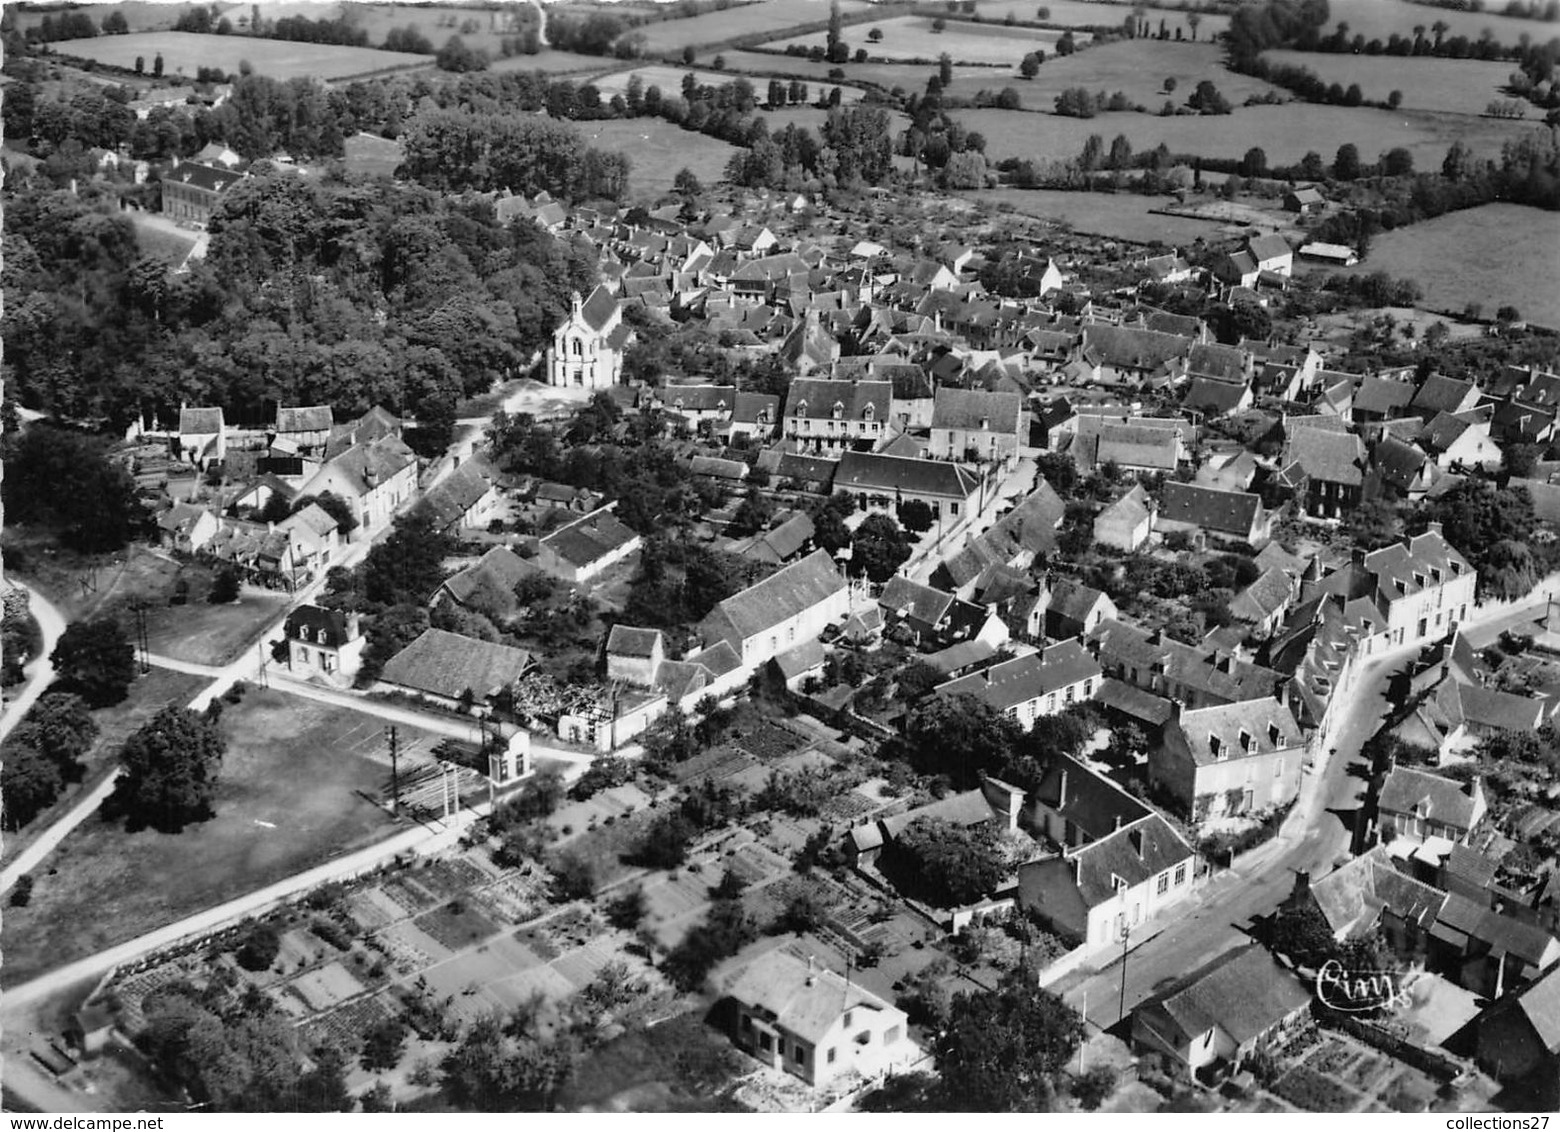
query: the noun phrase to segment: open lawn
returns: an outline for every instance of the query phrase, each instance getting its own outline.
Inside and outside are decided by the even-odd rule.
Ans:
[[[1560,33],[1560,23],[1506,17],[1492,12],[1457,11],[1450,8],[1413,3],[1408,0],[1330,0],[1329,9],[1331,21],[1326,30],[1331,31],[1341,22],[1348,22],[1350,38],[1357,34],[1385,41],[1394,31],[1411,38],[1414,26],[1424,26],[1428,36],[1430,26],[1438,20],[1449,25],[1448,37],[1463,35],[1476,41],[1489,28],[1497,42],[1516,45],[1523,34],[1529,35],[1535,43],[1542,43]],[[1501,5],[1492,1],[1485,6],[1497,10]]]
[[[560,1107],[568,1111],[599,1112],[664,1112],[731,1111],[731,1104],[718,1099],[718,1091],[731,1080],[754,1069],[758,1064],[740,1053],[722,1032],[707,1022],[702,1010],[669,1019],[647,1030],[633,1030],[591,1051],[560,1096]]]
[[[281,80],[299,77],[338,80],[399,68],[433,66],[429,56],[362,48],[167,31],[60,41],[51,46],[56,54],[90,59],[103,64],[131,70],[138,56],[145,59],[148,68],[156,55],[163,55],[166,76],[194,75],[199,67],[216,67],[230,73],[239,71],[241,61],[249,61],[257,73]]]
[[[766,51],[729,50],[722,53],[728,69],[745,72],[757,78],[770,75],[800,78],[809,85],[809,97],[813,98],[840,82],[829,78],[829,73],[836,66],[825,62],[815,62],[804,57]],[[903,63],[870,62],[861,64],[847,63],[838,68],[844,71],[843,83],[875,84],[889,91],[898,86],[906,91],[921,91],[936,69],[928,65]],[[987,82],[1008,72],[998,68],[955,66],[955,84],[961,77],[976,80],[983,78]]]
[[[1498,203],[1453,213],[1374,237],[1365,263],[1348,270],[1352,273],[1385,271],[1392,275],[1412,277],[1424,290],[1423,306],[1441,310],[1461,311],[1469,302],[1482,304],[1484,317],[1492,317],[1499,306],[1513,305],[1529,322],[1560,329],[1560,255],[1552,254],[1560,245],[1560,214],[1513,204]]]
[[[798,25],[826,21],[829,16],[829,4],[824,0],[761,0],[755,3],[734,6],[724,11],[708,12],[688,19],[675,19],[654,23],[636,30],[644,35],[646,55],[676,52],[689,45],[699,47],[729,42],[738,38],[768,34],[779,36]],[[866,9],[869,5],[863,0],[840,0],[841,13],[848,14]]]
[[[126,0],[120,3],[84,4],[71,6],[71,12],[86,14],[100,26],[104,17],[115,11],[123,14],[131,31],[137,32],[171,28],[180,17],[200,5],[193,3],[163,3],[158,0]],[[9,14],[15,19],[17,27],[22,30],[40,24],[45,16],[57,14],[57,9],[51,7],[34,10],[26,10],[16,5]]]
[[[1502,91],[1513,68],[1509,62],[1445,59],[1430,57],[1363,56],[1295,51],[1272,51],[1263,56],[1272,63],[1306,66],[1327,83],[1359,84],[1367,100],[1385,102],[1393,90],[1402,91],[1404,108],[1464,114],[1481,114],[1491,100],[1507,97]],[[1535,117],[1543,113],[1529,106]]]
[[[982,64],[1017,64],[1029,51],[1042,50],[1050,57],[1062,32],[962,21],[950,21],[943,32],[933,31],[933,19],[917,16],[903,16],[866,24],[853,25],[844,29],[843,38],[852,50],[865,47],[871,57],[891,61],[935,61],[945,52],[957,63]],[[827,45],[826,33],[822,31],[768,45],[774,47]],[[884,33],[881,41],[873,44],[868,37],[874,28]]]
[[[540,71],[551,74],[592,72],[597,73],[611,70],[620,64],[608,57],[581,54],[556,50],[546,50],[534,55],[519,55],[506,59],[495,59],[489,68],[494,71]]]
[[[31,903],[4,916],[5,980],[14,983],[236,897],[382,839],[399,828],[384,811],[359,793],[378,794],[389,772],[383,725],[370,715],[268,691],[251,690],[241,703],[227,706],[222,722],[229,744],[221,771],[214,818],[173,835],[148,830],[126,834],[123,825],[90,819],[65,839],[38,878]],[[401,727],[402,752],[429,748],[431,737]]]
[[[344,165],[349,173],[370,177],[391,176],[403,160],[403,150],[400,142],[364,132],[360,132],[344,140]]]
[[[616,150],[626,153],[631,160],[630,187],[634,197],[656,197],[669,191],[678,171],[686,166],[706,185],[722,179],[728,161],[736,149],[729,143],[680,128],[661,119],[641,118],[637,119],[576,122],[576,126],[590,143],[605,150]]]
[[[1461,139],[1480,156],[1495,156],[1504,142],[1533,128],[1529,125],[1406,112],[1292,103],[1241,109],[1229,116],[1159,116],[1129,113],[1107,113],[1087,120],[992,109],[961,111],[958,116],[967,128],[982,132],[988,140],[987,154],[994,159],[1010,156],[1068,159],[1078,156],[1090,135],[1099,134],[1108,142],[1118,134],[1125,135],[1136,150],[1151,149],[1163,141],[1173,153],[1239,159],[1251,146],[1263,147],[1271,165],[1296,164],[1312,149],[1328,160],[1344,143],[1354,143],[1368,162],[1398,145],[1409,149],[1420,169],[1438,168],[1452,142]]]
[[[137,244],[141,253],[174,267],[183,263],[200,238],[199,232],[179,228],[173,220],[159,214],[132,211],[127,214],[135,227]]]
[[[1227,234],[1221,225],[1189,217],[1152,214],[1151,210],[1162,208],[1174,203],[1171,198],[1127,193],[1112,194],[1077,191],[1031,190],[1005,188],[972,192],[965,195],[991,206],[1009,206],[1018,214],[1042,219],[1063,221],[1079,232],[1104,235],[1142,242],[1161,241],[1168,245],[1188,244],[1198,238],[1217,239]]]
[[[1000,23],[1011,11],[1018,20],[1038,21],[1038,9],[1043,6],[1049,10],[1044,23],[1074,27],[1093,26],[1120,27],[1132,10],[1130,5],[1118,3],[1098,3],[1085,0],[1055,0],[1049,3],[1038,0],[985,0],[977,6],[983,21]],[[1162,18],[1172,39],[1179,28],[1186,40],[1191,40],[1192,30],[1186,22],[1183,6],[1172,2],[1165,5],[1145,8],[1145,15],[1156,35]],[[1202,13],[1197,30],[1198,42],[1210,40],[1228,28],[1228,16]]]
[[[367,32],[370,45],[377,46],[383,43],[390,30],[413,26],[437,47],[457,33],[467,46],[488,52],[492,59],[499,58],[501,37],[517,34],[527,23],[535,24],[536,10],[527,4],[501,5],[488,9],[441,4],[427,5],[353,3],[344,5],[336,0],[268,0],[262,11],[263,18],[273,20],[289,16],[301,16],[317,20],[333,20],[345,12],[353,25]],[[248,13],[242,9],[229,15],[236,21],[238,15]]]
[[[1135,103],[1156,113],[1167,99],[1178,107],[1184,106],[1200,80],[1211,77],[1227,99],[1237,107],[1251,96],[1264,95],[1276,88],[1262,80],[1222,70],[1223,50],[1213,44],[1125,40],[1089,48],[1066,58],[1049,55],[1033,80],[1025,80],[1018,71],[1016,59],[1012,70],[972,69],[956,73],[950,92],[956,97],[972,97],[978,89],[1011,86],[1019,93],[1024,109],[1052,112],[1056,97],[1065,89],[1078,87],[1111,94],[1121,90]],[[1178,86],[1172,94],[1164,90],[1165,81],[1173,78]]]

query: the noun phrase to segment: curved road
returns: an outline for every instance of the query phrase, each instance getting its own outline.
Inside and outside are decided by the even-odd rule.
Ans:
[[[64,632],[66,624],[58,609],[29,586],[21,585],[28,595],[30,612],[41,628],[43,643],[39,656],[31,663],[27,683],[16,696],[7,701],[4,711],[0,716],[0,741],[5,738],[41,695],[54,678],[54,670],[50,657],[59,638]]]

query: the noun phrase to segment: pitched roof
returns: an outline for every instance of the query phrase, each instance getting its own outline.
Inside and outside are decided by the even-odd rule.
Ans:
[[[1137,885],[1194,856],[1193,850],[1169,824],[1155,812],[1150,814],[1114,832],[1071,851],[1068,855],[1077,867],[1077,889],[1087,906],[1092,908],[1117,898],[1115,877],[1130,887]]]
[[[1478,804],[1478,791],[1470,792],[1461,782],[1405,766],[1395,766],[1385,777],[1379,790],[1378,807],[1383,812],[1414,814],[1462,829],[1471,829],[1481,808]]]
[[[276,433],[282,433],[328,431],[333,427],[333,410],[327,405],[300,407],[278,407],[276,411]]]
[[[1148,807],[1121,788],[1083,763],[1067,755],[1058,755],[1047,764],[1033,798],[1056,812],[1066,821],[1070,822],[1089,839],[1104,837],[1150,813]]]
[[[598,285],[581,306],[581,317],[590,328],[598,333],[602,332],[618,309],[618,302],[614,295],[604,286]]]
[[[1290,972],[1278,964],[1260,944],[1249,943],[1220,956],[1139,1009],[1150,1011],[1156,1021],[1170,1021],[1178,1032],[1174,1039],[1179,1047],[1216,1028],[1223,1031],[1238,1045],[1251,1041],[1310,1005],[1311,993]]]
[[[385,664],[381,678],[385,682],[453,699],[460,699],[468,690],[478,699],[495,694],[518,681],[533,664],[530,654],[522,650],[437,629],[430,628]]]
[[[936,389],[931,427],[944,429],[983,430],[999,433],[1015,433],[1018,428],[1023,401],[1018,393],[988,392],[983,390],[943,387]]]
[[[878,605],[897,615],[915,620],[932,627],[937,626],[948,612],[954,601],[953,595],[916,582],[903,575],[896,575],[889,579],[878,599]]]
[[[578,518],[541,539],[541,544],[575,566],[586,566],[623,547],[640,536],[623,523],[607,508],[602,508]]]
[[[317,640],[319,632],[324,631],[326,635],[325,643],[330,647],[339,648],[349,640],[347,615],[339,611],[306,604],[296,608],[289,613],[285,623],[285,635],[289,638],[295,637],[300,629],[309,631],[310,640]]]
[[[458,603],[466,604],[482,585],[489,582],[506,592],[513,591],[515,586],[523,577],[540,572],[540,568],[522,558],[507,547],[497,546],[487,551],[477,563],[460,571],[444,581],[442,588]]]
[[[1191,756],[1199,766],[1269,754],[1301,745],[1305,740],[1290,708],[1272,696],[1261,698],[1183,711],[1178,722],[1172,721],[1185,735]]]
[[[1411,403],[1416,412],[1428,419],[1440,412],[1455,412],[1463,407],[1468,397],[1476,388],[1473,382],[1451,378],[1440,374],[1431,374],[1422,384],[1414,396]]]
[[[1486,1017],[1492,1016],[1495,1012],[1516,1011],[1524,1017],[1546,1050],[1551,1053],[1560,1053],[1560,967],[1556,967],[1520,990],[1513,996],[1501,1000],[1491,1007]]]
[[[185,408],[180,409],[179,424],[179,432],[181,436],[222,433],[223,429],[223,411],[220,407],[210,408]]]
[[[218,193],[224,192],[241,179],[242,175],[226,168],[218,167],[187,161],[180,161],[164,176],[163,181],[188,184],[207,191]]]
[[[1366,452],[1363,442],[1357,435],[1303,427],[1290,433],[1286,447],[1285,464],[1298,464],[1306,477],[1323,482],[1352,485],[1362,484]]]
[[[1413,386],[1406,382],[1371,376],[1361,377],[1359,386],[1355,394],[1353,405],[1355,412],[1370,412],[1390,416],[1397,415],[1398,411],[1407,408],[1413,400],[1416,392]]]
[[[1182,402],[1183,408],[1197,412],[1220,416],[1229,414],[1238,410],[1249,391],[1247,385],[1202,377],[1193,377]]]
[[[1374,926],[1383,909],[1428,929],[1436,920],[1445,904],[1447,894],[1401,873],[1395,869],[1384,845],[1377,845],[1366,853],[1346,862],[1327,875],[1310,883],[1310,891],[1318,907],[1335,933],[1353,933]]]
[[[962,502],[975,492],[979,485],[979,477],[964,466],[950,462],[880,455],[876,453],[846,452],[840,458],[834,476],[834,488],[890,494],[901,492],[917,495],[929,495]]]
[[[1117,522],[1134,528],[1150,515],[1151,500],[1142,484],[1136,484],[1121,497],[1101,511],[1095,520],[1095,524]]]
[[[1244,589],[1234,597],[1229,606],[1230,613],[1236,620],[1259,623],[1283,609],[1293,597],[1293,579],[1282,569],[1274,565],[1268,568]]]
[[[1248,242],[1247,247],[1250,252],[1259,262],[1292,254],[1292,248],[1282,236],[1275,234],[1268,234],[1252,238]]]
[[[1250,355],[1240,348],[1214,343],[1195,344],[1190,350],[1187,369],[1190,374],[1214,378],[1219,381],[1243,383],[1249,371]]]
[[[418,507],[429,514],[438,528],[446,528],[456,523],[492,490],[495,473],[482,459],[474,458],[463,463],[425,494]]]
[[[999,554],[1011,559],[1023,549],[1039,555],[1049,553],[1056,548],[1056,532],[1065,515],[1065,503],[1043,477],[1037,477],[1036,488],[1005,515],[981,538]]]
[[[1157,521],[1183,523],[1219,532],[1244,536],[1249,534],[1261,511],[1261,497],[1255,493],[1232,492],[1191,484],[1168,481],[1163,485]]]
[[[1101,666],[1075,639],[1048,646],[1043,652],[1019,657],[973,674],[937,686],[934,690],[939,696],[974,695],[1002,712],[1091,678],[1098,680],[1102,674]]]
[[[768,422],[773,423],[778,419],[780,408],[780,399],[777,395],[755,393],[743,391],[736,394],[733,411],[733,421],[737,423],[757,423],[766,412]]]
[[[606,651],[608,655],[640,657],[647,658],[652,656],[658,643],[662,643],[664,639],[660,630],[634,627],[616,623],[610,630],[606,645]]]
[[[826,600],[846,587],[846,582],[826,550],[817,551],[719,603],[711,617],[722,619],[732,627],[741,639],[750,638]]]
[[[871,408],[870,418],[886,422],[889,418],[893,384],[888,381],[845,381],[826,379],[799,378],[793,381],[787,393],[785,412],[787,416],[800,416],[811,419],[831,419],[836,403],[842,406],[841,420],[869,420],[867,409]]]
[[[354,446],[323,465],[321,471],[334,470],[346,479],[353,494],[361,498],[410,466],[415,466],[416,456],[406,444],[396,436],[386,436],[367,443]]]
[[[1106,596],[1102,591],[1086,585],[1070,577],[1063,576],[1055,579],[1050,588],[1049,610],[1074,621],[1083,621],[1102,598]]]
[[[685,411],[732,411],[739,396],[734,386],[702,384],[684,385],[668,385],[661,391],[660,399],[664,405]]]
[[[1163,368],[1173,361],[1187,357],[1193,345],[1192,340],[1182,336],[1101,324],[1091,324],[1084,328],[1082,338],[1084,349],[1098,358],[1102,363],[1117,367],[1151,370]]]
[[[761,1007],[771,1015],[778,1027],[813,1044],[822,1040],[847,1011],[863,1008],[903,1018],[899,1011],[860,985],[859,980],[847,981],[830,970],[799,959],[782,950],[775,950],[760,956],[728,988],[729,995],[740,1003]]]

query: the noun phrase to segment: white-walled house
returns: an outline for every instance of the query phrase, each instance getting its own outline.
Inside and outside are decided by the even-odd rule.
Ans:
[[[718,604],[701,624],[701,635],[708,646],[724,639],[735,650],[743,666],[751,669],[807,640],[816,639],[826,627],[849,614],[849,587],[827,552],[821,549]]]
[[[284,633],[288,646],[287,664],[290,671],[306,676],[318,674],[328,676],[337,675],[350,681],[360,670],[366,638],[361,631],[357,613],[346,614],[312,605],[303,605],[292,611],[286,619]]]

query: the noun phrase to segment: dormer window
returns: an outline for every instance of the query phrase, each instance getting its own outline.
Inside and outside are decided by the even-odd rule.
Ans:
[[[1223,745],[1219,736],[1210,733],[1209,738],[1209,746],[1210,750],[1216,759],[1222,759],[1226,756],[1223,750]]]
[[[1242,750],[1248,752],[1252,750],[1253,737],[1250,732],[1242,728],[1239,733],[1239,743]]]
[[[834,419],[840,419],[843,417],[844,407],[842,403],[837,401],[834,405],[832,411],[832,415]]]
[[[982,418],[980,422],[980,431],[990,431],[990,422],[989,418]]]
[[[796,411],[796,417],[801,418],[805,416],[806,414],[805,410],[807,405],[806,401],[803,401],[798,404]]]
[[[1281,733],[1277,724],[1270,721],[1268,728],[1268,734],[1270,742],[1276,749],[1280,742]]]
[[[869,403],[864,407],[863,414],[863,418],[869,421],[874,419],[875,413],[875,407]]]

